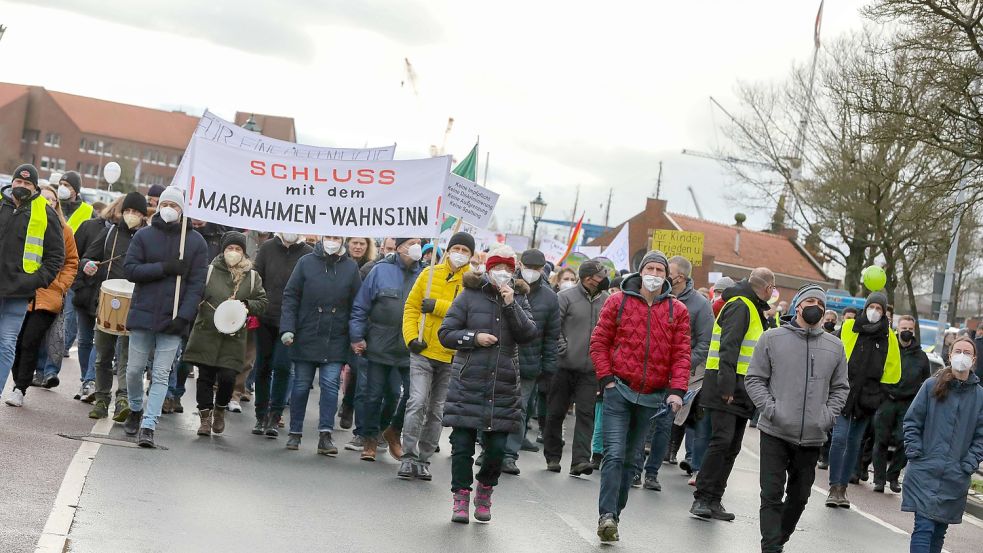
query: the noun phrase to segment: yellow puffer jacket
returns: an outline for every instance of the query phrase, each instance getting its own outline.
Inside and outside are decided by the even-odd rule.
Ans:
[[[446,259],[444,262],[433,268],[428,267],[421,272],[407,298],[403,313],[402,329],[404,340],[408,346],[411,340],[418,338],[422,304],[431,272],[434,272],[430,298],[437,300],[434,311],[426,315],[424,331],[424,341],[428,346],[421,354],[427,358],[446,363],[451,363],[455,351],[442,347],[437,334],[444,316],[462,289],[462,276],[471,267],[467,264],[454,272]]]

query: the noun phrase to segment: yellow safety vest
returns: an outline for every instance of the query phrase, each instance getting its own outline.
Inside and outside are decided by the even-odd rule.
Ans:
[[[30,220],[27,230],[22,261],[23,270],[29,274],[35,273],[41,266],[43,254],[43,243],[48,221],[47,212],[48,204],[44,198],[40,195],[31,202]]]
[[[896,336],[893,330],[889,328],[888,347],[888,351],[883,370],[882,378],[880,382],[884,384],[896,384],[900,381],[901,375],[901,366],[900,347]],[[856,344],[859,334],[853,330],[855,319],[849,319],[843,322],[841,329],[840,338],[845,350],[846,358],[849,361],[853,350]]]
[[[67,222],[72,230],[73,234],[77,231],[80,225],[85,221],[91,218],[94,210],[90,204],[82,202]]]
[[[743,301],[749,311],[749,325],[742,342],[736,370],[737,374],[746,375],[755,348],[759,338],[765,331],[760,319],[757,315],[757,309],[749,299],[742,296],[736,296],[727,301],[720,313],[724,312],[729,304],[738,301]],[[722,329],[715,319],[706,368],[708,370],[718,370],[720,361],[719,354]]]

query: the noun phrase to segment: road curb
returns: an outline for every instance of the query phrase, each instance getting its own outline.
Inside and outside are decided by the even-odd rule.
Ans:
[[[974,499],[974,497],[981,497],[977,495],[978,496],[970,496],[967,501],[965,512],[978,518],[983,519],[983,502],[977,499]]]

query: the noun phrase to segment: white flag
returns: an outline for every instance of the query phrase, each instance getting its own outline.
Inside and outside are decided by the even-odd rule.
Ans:
[[[630,264],[629,227],[628,223],[625,223],[619,232],[608,246],[603,252],[601,256],[610,259],[618,270],[631,270]]]

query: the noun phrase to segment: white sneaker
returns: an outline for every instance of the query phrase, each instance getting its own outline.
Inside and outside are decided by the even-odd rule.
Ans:
[[[237,413],[241,413],[242,409],[240,403],[233,400],[229,402],[227,409],[230,412]]]
[[[93,402],[95,391],[95,383],[92,381],[86,381],[82,386],[80,393],[80,398],[79,398],[82,402],[89,403]]]
[[[10,406],[17,407],[22,407],[24,400],[24,396],[23,392],[18,389],[14,389],[8,397],[6,398],[5,403]]]

